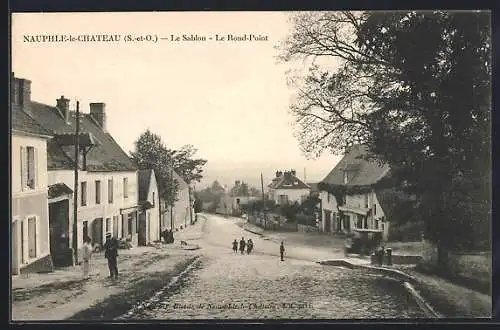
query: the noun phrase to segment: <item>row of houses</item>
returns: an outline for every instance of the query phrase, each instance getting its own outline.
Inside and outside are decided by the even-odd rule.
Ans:
[[[80,113],[80,134],[76,140],[76,113],[70,110],[70,101],[63,96],[56,100],[54,106],[31,101],[31,81],[11,75],[11,158],[12,196],[11,257],[13,274],[32,271],[51,270],[54,265],[66,265],[71,260],[73,241],[74,207],[73,194],[75,182],[74,168],[75,160],[78,164],[77,246],[81,247],[84,237],[90,237],[94,246],[103,246],[106,232],[111,232],[116,238],[128,238],[133,245],[145,245],[160,238],[160,231],[172,227],[177,228],[186,224],[186,215],[191,214],[190,187],[174,172],[175,177],[180,187],[178,201],[174,207],[166,208],[164,202],[160,200],[154,170],[139,170],[107,130],[105,103],[90,103],[89,113]],[[79,147],[75,157],[75,147],[77,139]]]
[[[320,213],[317,224],[319,231],[331,233],[348,233],[354,230],[360,230],[378,231],[382,233],[384,239],[387,240],[389,235],[389,219],[387,215],[388,211],[394,208],[395,200],[401,200],[405,201],[412,200],[411,196],[406,195],[383,182],[387,182],[390,177],[390,167],[369,157],[368,148],[364,145],[354,145],[349,149],[341,160],[327,175],[324,179],[317,183],[306,183],[297,176],[295,170],[285,171],[276,171],[276,175],[268,186],[269,190],[269,198],[278,204],[300,202],[312,194],[320,198],[320,202],[318,206]]]

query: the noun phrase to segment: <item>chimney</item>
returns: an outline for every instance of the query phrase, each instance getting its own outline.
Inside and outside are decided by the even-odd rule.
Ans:
[[[15,77],[14,73],[12,71],[11,78],[11,103],[14,105],[20,106],[25,112],[30,113],[31,107],[31,81],[29,80]]]
[[[238,180],[235,181],[235,186],[236,186],[240,185],[240,181]]]
[[[90,103],[90,114],[92,118],[96,121],[104,132],[106,132],[106,120],[105,107],[105,103]]]
[[[291,172],[289,173],[293,176],[296,176],[296,171],[297,170],[293,169],[289,171]]]
[[[66,123],[68,123],[69,115],[69,108],[70,100],[65,98],[64,96],[61,96],[60,99],[57,99],[57,107],[61,112],[62,116]]]
[[[283,173],[282,171],[277,171],[276,173],[277,177],[281,177]]]

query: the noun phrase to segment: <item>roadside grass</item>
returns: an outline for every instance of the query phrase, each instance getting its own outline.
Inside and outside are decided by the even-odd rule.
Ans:
[[[196,255],[176,265],[173,270],[163,271],[148,274],[146,279],[137,279],[131,282],[123,292],[113,295],[89,308],[79,312],[67,319],[68,320],[112,320],[126,313],[138,303],[151,297],[154,293],[167,285],[173,277],[181,273],[196,257]]]

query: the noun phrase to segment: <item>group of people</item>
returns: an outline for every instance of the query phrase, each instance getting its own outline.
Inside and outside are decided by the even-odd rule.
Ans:
[[[232,244],[232,248],[235,253],[238,253],[238,249],[242,255],[243,254],[244,254],[246,248],[247,255],[251,253],[254,247],[254,242],[250,239],[249,238],[246,242],[243,236],[239,242],[235,239]],[[280,257],[281,261],[284,261],[284,255],[285,251],[284,242],[282,241],[280,245]]]
[[[109,277],[117,279],[118,277],[117,256],[118,258],[118,241],[116,238],[112,237],[111,233],[106,233],[106,241],[104,245],[105,257],[108,261],[108,266],[110,274]],[[84,278],[89,280],[90,276],[90,263],[92,258],[93,248],[91,242],[91,238],[87,236],[83,240],[82,253]]]
[[[242,253],[240,254],[244,254],[246,248],[247,255],[248,253],[249,255],[252,251],[254,246],[253,243],[254,242],[250,239],[247,240],[249,241],[245,241],[244,237],[242,237],[239,243],[239,244],[237,243],[239,242],[235,239],[232,244],[233,251],[236,253],[238,252],[238,247],[239,245],[239,251]]]

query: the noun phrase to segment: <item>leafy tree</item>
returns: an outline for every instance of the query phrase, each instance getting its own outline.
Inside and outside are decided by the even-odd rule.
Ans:
[[[155,134],[148,130],[141,134],[135,144],[135,151],[131,152],[132,158],[140,170],[141,169],[154,169],[157,178],[160,197],[162,199],[169,205],[173,205],[177,199],[178,186],[178,182],[173,178],[172,173],[170,154],[169,150],[164,145],[160,136]]]
[[[327,59],[323,65],[313,64],[304,79],[292,79],[299,92],[290,110],[296,116],[298,136],[303,152],[315,156],[326,150],[339,153],[352,143],[364,143],[368,145],[374,157],[391,165],[392,173],[397,182],[405,183],[404,189],[417,195],[421,214],[427,226],[427,236],[437,243],[441,264],[446,265],[446,250],[473,245],[471,241],[484,241],[490,218],[488,205],[491,198],[489,188],[491,180],[490,149],[491,72],[490,25],[489,14],[485,12],[344,12],[300,13],[290,16],[295,29],[282,44],[280,58],[285,61],[310,57]]]
[[[202,179],[203,167],[206,163],[208,161],[203,159],[197,158],[198,159],[193,158],[198,150],[191,145],[185,145],[179,150],[170,150],[171,156],[173,162],[173,166],[176,171],[188,184],[195,181],[198,182]]]

